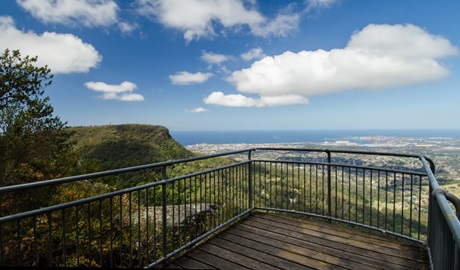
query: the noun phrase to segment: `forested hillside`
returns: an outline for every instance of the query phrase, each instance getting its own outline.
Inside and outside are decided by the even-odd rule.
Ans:
[[[168,129],[162,126],[154,125],[125,124],[123,125],[89,126],[81,127],[72,127],[68,129],[73,133],[70,139],[71,143],[75,146],[75,150],[80,153],[82,162],[97,164],[99,168],[106,170],[146,164],[170,160],[186,158],[194,155],[173,139],[170,135]]]

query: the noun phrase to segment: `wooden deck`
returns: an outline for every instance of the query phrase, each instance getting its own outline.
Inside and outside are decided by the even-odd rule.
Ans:
[[[352,229],[345,226],[327,223],[311,219],[299,219],[284,215],[253,213],[248,217],[202,244],[197,246],[175,260],[169,265],[169,269],[264,269],[363,269],[429,269],[426,249],[416,244],[392,240],[381,234]]]

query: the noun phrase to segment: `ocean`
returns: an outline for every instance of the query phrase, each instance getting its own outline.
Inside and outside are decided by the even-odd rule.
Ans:
[[[460,129],[455,130],[429,129],[417,130],[271,130],[249,131],[170,131],[171,136],[183,146],[199,144],[237,144],[242,143],[253,144],[276,143],[283,143],[322,142],[334,140],[339,140],[351,137],[376,136],[403,137],[428,138],[436,137],[451,138],[460,138]]]

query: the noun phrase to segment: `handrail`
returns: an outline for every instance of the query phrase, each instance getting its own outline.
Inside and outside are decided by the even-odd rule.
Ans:
[[[370,155],[377,156],[375,155],[384,156],[403,157],[414,158],[418,158],[421,156],[409,154],[378,152],[367,151],[349,150],[327,149],[307,148],[287,148],[279,147],[281,148],[275,147],[256,147],[258,148],[253,148],[254,151],[259,150],[264,150],[283,151],[287,151],[310,152],[319,152],[328,153],[326,152],[334,153],[355,154]]]
[[[398,157],[421,158],[417,155],[413,155],[394,153],[372,152],[348,150],[335,150],[325,149],[303,148],[282,148],[264,147],[254,148],[256,147],[246,149],[203,156],[174,160],[129,167],[98,172],[80,175],[47,180],[30,183],[22,184],[0,187],[0,194],[34,188],[42,187],[91,179],[117,174],[132,172],[148,169],[164,167],[182,163],[195,161],[217,157],[227,156],[244,153],[248,153],[248,159],[251,159],[250,153],[259,150],[288,151],[311,152],[336,153],[355,154],[371,155],[390,156]],[[430,159],[425,157],[425,159],[432,163]]]
[[[370,170],[378,170],[384,172],[389,172],[404,173],[411,174],[419,176],[426,176],[426,173],[410,171],[406,170],[402,170],[387,168],[382,168],[370,166],[357,165],[353,165],[354,168]],[[347,166],[347,164],[340,163],[316,162],[308,162],[308,164],[321,165],[327,166],[328,165],[332,167],[341,166]],[[294,161],[288,161],[290,160],[281,162],[289,164],[295,164],[302,163],[304,162]],[[252,161],[267,162],[272,161],[274,160],[264,159],[255,159]]]
[[[327,153],[328,163],[331,163],[332,153],[351,154],[361,155],[393,157],[412,158],[421,160],[422,156],[429,164],[421,164],[426,168],[430,168],[433,173],[435,172],[435,165],[432,159],[423,156],[411,154],[407,154],[386,152],[361,151],[357,150],[346,150],[332,149],[302,148],[286,148],[280,147],[282,148],[274,147],[260,147],[258,148],[248,149],[254,152],[258,150],[271,151],[284,151],[307,152],[318,152]]]
[[[82,204],[94,202],[98,201],[119,195],[131,192],[138,191],[145,189],[175,182],[183,179],[197,176],[197,175],[209,173],[215,171],[216,169],[210,169],[204,171],[183,175],[178,177],[161,180],[156,182],[115,191],[103,194],[77,200],[56,205],[41,208],[11,215],[4,217],[0,217],[0,224],[22,218],[32,217],[32,216],[52,211],[60,210]],[[219,167],[218,169],[224,169],[232,166],[244,164],[248,163],[248,161],[244,162],[235,163],[231,165],[223,166]]]

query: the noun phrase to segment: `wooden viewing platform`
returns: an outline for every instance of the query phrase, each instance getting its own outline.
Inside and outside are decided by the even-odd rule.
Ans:
[[[407,269],[429,269],[429,263],[426,249],[419,243],[407,241],[398,241],[381,233],[355,229],[339,224],[332,224],[312,219],[296,218],[286,215],[259,213],[254,213],[203,243],[195,247],[180,257],[172,261],[167,267],[171,269],[264,269]]]

